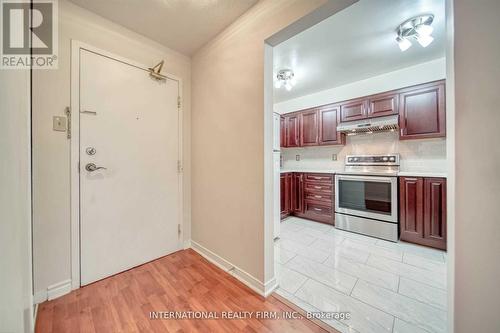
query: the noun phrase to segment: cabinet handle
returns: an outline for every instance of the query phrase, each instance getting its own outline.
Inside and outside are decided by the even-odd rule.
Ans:
[[[320,189],[323,187],[319,186],[314,186],[315,189]]]
[[[313,196],[316,198],[322,198],[322,196],[318,195]]]
[[[322,209],[318,208],[314,208],[315,211],[322,211]]]

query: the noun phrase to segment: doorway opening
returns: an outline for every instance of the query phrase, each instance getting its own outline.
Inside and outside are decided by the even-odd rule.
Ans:
[[[273,103],[268,112],[273,112],[273,213],[274,263],[278,286],[275,293],[310,313],[327,312],[336,314],[322,320],[339,331],[413,331],[444,332],[448,330],[450,297],[448,293],[452,259],[446,250],[454,247],[450,231],[454,223],[447,217],[449,171],[453,163],[447,151],[451,138],[447,137],[446,119],[453,106],[447,109],[446,98],[453,85],[449,73],[446,48],[450,38],[446,30],[446,9],[443,1],[403,1],[396,4],[382,0],[374,1],[362,0],[271,48],[267,76],[272,78]]]

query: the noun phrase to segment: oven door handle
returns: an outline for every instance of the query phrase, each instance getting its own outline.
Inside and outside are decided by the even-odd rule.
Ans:
[[[337,181],[341,180],[362,181],[369,181],[378,182],[391,183],[398,179],[396,178],[398,177],[390,177],[370,176],[361,176],[363,175],[356,176],[336,175]]]

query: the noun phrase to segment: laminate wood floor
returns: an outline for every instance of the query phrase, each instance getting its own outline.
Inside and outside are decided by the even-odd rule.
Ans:
[[[255,318],[257,312],[269,311],[281,314],[292,309],[272,296],[265,299],[222,270],[212,264],[192,250],[183,250],[81,288],[55,300],[45,302],[39,305],[35,331],[39,333],[56,332],[204,332],[327,332],[307,319],[269,319]],[[220,316],[223,312],[252,311],[255,317],[242,319],[150,319],[150,311],[215,311]]]

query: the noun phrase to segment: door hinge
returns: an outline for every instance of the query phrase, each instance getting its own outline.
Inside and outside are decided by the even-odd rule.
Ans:
[[[65,113],[67,117],[67,139],[71,139],[71,129],[72,125],[71,120],[71,109],[69,106],[65,108]]]
[[[77,165],[78,171],[79,174],[80,172],[80,162],[78,162],[78,167]]]
[[[178,109],[182,108],[181,107],[181,98],[182,97],[178,96],[177,103]]]
[[[180,160],[179,161],[178,159],[177,164],[178,173],[182,173],[183,169],[182,164]]]
[[[181,234],[181,226],[182,225],[178,224],[178,234],[179,238]]]

